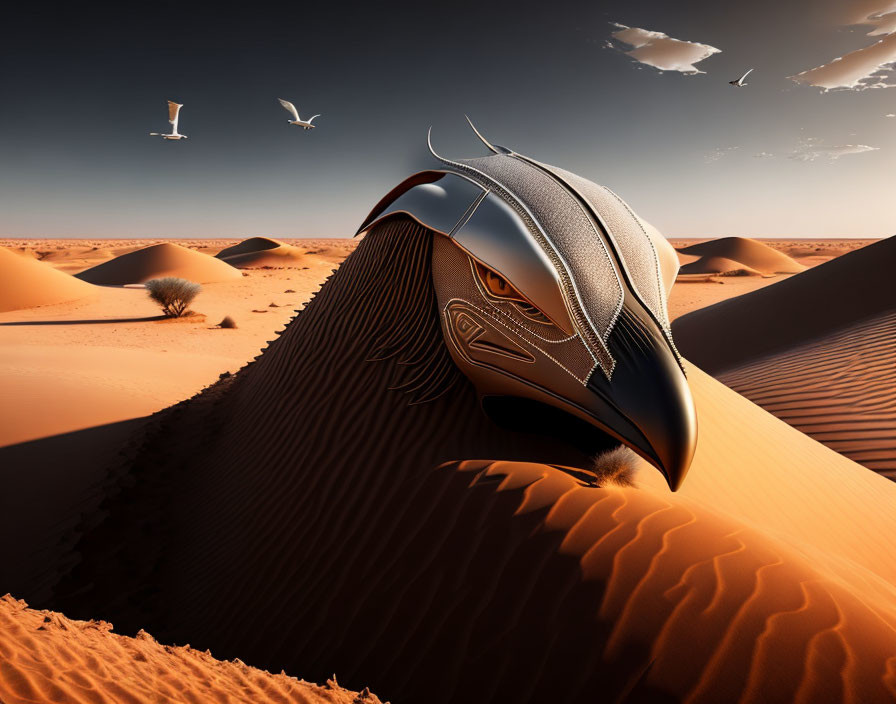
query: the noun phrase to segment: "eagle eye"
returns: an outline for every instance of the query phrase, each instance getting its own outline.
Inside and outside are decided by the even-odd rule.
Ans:
[[[553,324],[549,318],[536,306],[527,299],[504,278],[492,270],[476,262],[476,271],[482,285],[489,296],[496,299],[509,302],[524,316],[536,322],[549,325]]]

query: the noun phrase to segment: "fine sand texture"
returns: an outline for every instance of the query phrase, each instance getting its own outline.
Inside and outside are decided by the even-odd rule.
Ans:
[[[580,702],[605,701],[890,702],[896,695],[896,510],[896,486],[799,432],[691,365],[687,369],[697,408],[700,438],[693,465],[681,492],[671,494],[657,471],[640,463],[632,487],[589,486],[590,459],[556,437],[501,429],[484,415],[471,387],[449,360],[433,303],[429,233],[411,222],[394,221],[375,228],[305,309],[254,363],[189,401],[158,413],[136,433],[97,490],[100,509],[85,511],[51,542],[29,546],[47,557],[44,571],[18,591],[73,617],[111,619],[127,634],[145,628],[167,642],[187,642],[276,671],[283,668],[321,682],[333,668],[355,689],[368,685],[401,701]]]
[[[855,461],[896,481],[896,308],[895,310],[838,329],[829,335],[735,367],[717,375],[721,381],[788,423]]]
[[[239,271],[227,263],[203,253],[195,251],[174,243],[161,243],[121,255],[76,274],[78,278],[93,284],[106,285],[122,285],[143,283],[151,279],[167,277],[183,278],[200,284],[225,281],[238,279],[241,275]]]
[[[4,247],[0,247],[0,312],[43,306],[86,298],[96,293],[94,287],[29,256],[14,252]]]
[[[243,241],[220,251],[216,256],[220,259],[237,268],[282,267],[300,267],[306,264],[307,257],[304,251],[298,247],[280,242],[269,238],[255,237]]]
[[[219,702],[294,702],[298,704],[380,704],[379,697],[366,691],[362,694],[342,689],[334,679],[321,686],[282,674],[276,675],[248,666],[239,660],[217,661],[209,652],[192,649],[189,645],[169,646],[160,644],[143,631],[133,638],[112,634],[112,625],[102,621],[75,621],[55,612],[30,610],[25,602],[8,596],[0,598],[0,701],[4,704],[32,704],[38,702],[126,702],[133,704]]]
[[[800,430],[871,469],[896,479],[896,288],[892,283],[892,271],[896,256],[896,239],[891,238],[859,249],[775,285],[692,313],[677,320],[673,327],[678,346],[687,357],[742,394]]]

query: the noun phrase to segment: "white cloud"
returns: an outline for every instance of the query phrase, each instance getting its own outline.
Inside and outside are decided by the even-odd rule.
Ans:
[[[896,114],[892,113],[888,113],[890,114],[886,114],[885,117],[890,118],[896,118]]]
[[[828,147],[822,145],[821,140],[814,138],[808,138],[801,141],[795,150],[788,155],[789,159],[806,162],[821,160],[835,161],[844,156],[880,150],[879,148],[860,144],[839,145]]]
[[[896,61],[896,34],[891,34],[872,45],[847,54],[821,66],[800,73],[789,77],[796,82],[821,87],[826,91],[836,89],[862,90],[872,88],[884,88],[896,85],[887,82]]]
[[[845,15],[845,23],[851,25],[870,25],[874,27],[867,35],[872,36],[888,35],[896,32],[896,0],[851,0],[849,12]]]
[[[884,37],[873,44],[846,54],[820,66],[802,72],[790,77],[793,81],[822,88],[826,91],[840,89],[851,90],[896,87],[896,83],[889,82],[896,67],[896,0],[852,0],[849,10],[844,16],[844,22],[849,25],[870,25],[874,28],[867,35]]]
[[[721,50],[706,44],[674,39],[663,33],[639,28],[631,28],[625,25],[613,23],[620,30],[611,34],[613,38],[632,47],[630,50],[619,49],[642,63],[664,71],[676,71],[690,75],[703,73],[694,65],[721,51]]]

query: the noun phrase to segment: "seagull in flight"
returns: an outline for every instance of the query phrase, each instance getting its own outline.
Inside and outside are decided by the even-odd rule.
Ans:
[[[178,132],[179,111],[184,105],[175,103],[169,100],[168,102],[169,122],[172,125],[171,132],[167,134],[163,133],[150,133],[150,136],[159,136],[167,140],[174,140],[187,139],[188,137]]]
[[[729,84],[738,87],[744,87],[748,85],[748,84],[744,82],[746,78],[754,69],[751,68],[738,79],[733,81],[730,81]]]
[[[289,124],[300,126],[305,130],[314,129],[315,125],[312,124],[312,121],[321,115],[317,114],[306,120],[301,119],[295,105],[291,102],[278,98],[280,104],[289,112],[294,116],[294,120],[288,120]]]

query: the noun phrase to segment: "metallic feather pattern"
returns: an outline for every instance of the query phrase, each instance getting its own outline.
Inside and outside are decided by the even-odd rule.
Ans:
[[[545,165],[487,141],[473,125],[473,129],[492,155],[456,161],[439,156],[429,143],[430,150],[444,167],[409,176],[378,203],[358,230],[376,236],[380,224],[395,218],[415,221],[433,234],[432,272],[444,341],[455,364],[474,385],[481,399],[526,399],[539,411],[550,406],[593,426],[583,434],[587,444],[599,442],[593,428],[618,440],[658,467],[673,490],[681,485],[693,455],[697,432],[696,414],[681,359],[672,340],[666,306],[667,288],[678,266],[667,242],[612,191],[564,170]]]

